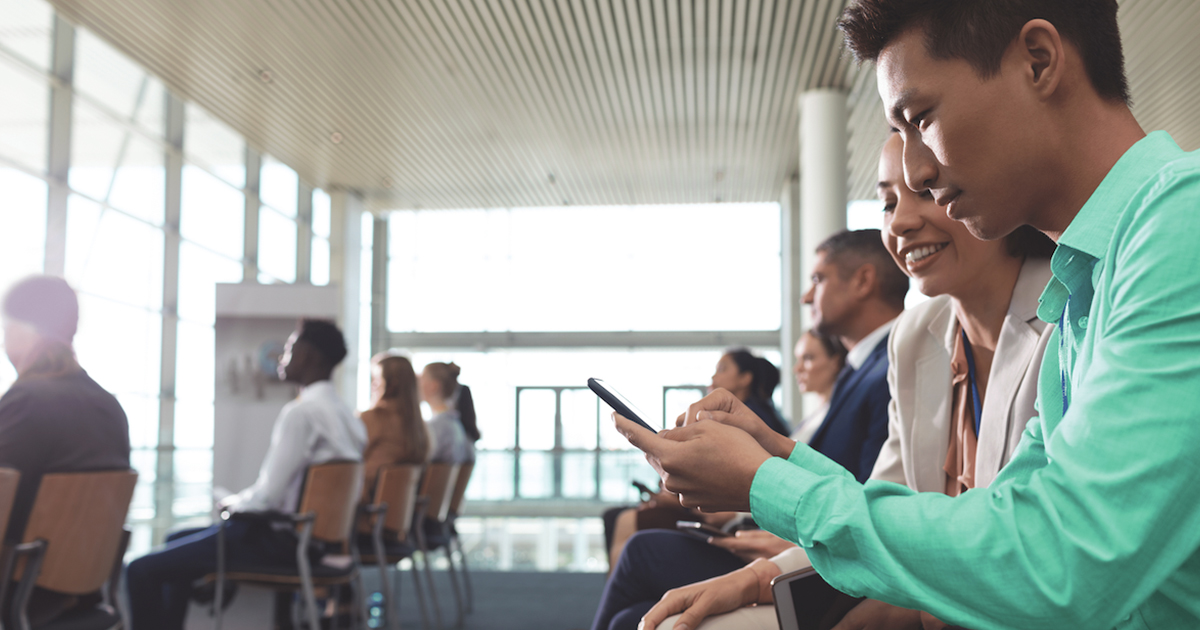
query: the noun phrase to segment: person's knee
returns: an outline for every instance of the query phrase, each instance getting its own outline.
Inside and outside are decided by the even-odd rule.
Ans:
[[[127,565],[125,572],[125,577],[127,585],[132,588],[149,583],[154,579],[154,573],[152,564],[146,555],[131,562]]]
[[[607,630],[636,630],[639,626],[642,618],[646,610],[641,607],[634,607],[622,611],[616,614],[611,620]]]

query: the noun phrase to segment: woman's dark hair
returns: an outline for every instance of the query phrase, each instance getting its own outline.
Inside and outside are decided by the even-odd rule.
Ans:
[[[374,356],[372,362],[379,366],[383,387],[381,399],[390,403],[395,409],[400,417],[401,431],[406,438],[405,443],[411,450],[413,460],[424,460],[430,449],[430,439],[427,428],[421,417],[416,375],[409,359],[402,356],[385,353]]]
[[[750,373],[752,378],[750,388],[751,397],[766,401],[771,399],[776,388],[780,382],[780,376],[779,369],[767,359],[752,354],[748,349],[739,347],[727,350],[725,354],[731,357],[740,373]]]
[[[1009,45],[1017,38],[1025,24],[1034,19],[1044,19],[1053,24],[1063,38],[1078,50],[1091,83],[1101,97],[1129,104],[1129,96],[1117,17],[1118,0],[858,0],[843,12],[839,24],[848,47],[860,61],[876,61],[884,48],[910,28],[918,27],[924,30],[926,50],[935,59],[962,59],[971,65],[981,78],[989,78],[999,73],[1001,60]]]
[[[805,332],[818,341],[827,355],[839,363],[840,366],[844,366],[848,351],[838,337],[821,333],[813,329],[811,329]]]
[[[478,428],[476,420],[476,414],[470,387],[465,385],[459,385],[458,397],[455,405],[465,432],[472,442],[477,441],[481,438],[481,434]]]

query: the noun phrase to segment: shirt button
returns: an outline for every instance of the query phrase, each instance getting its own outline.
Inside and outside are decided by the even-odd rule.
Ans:
[[[1088,317],[1086,315],[1079,318],[1078,323],[1079,328],[1083,329],[1087,328],[1088,321]]]

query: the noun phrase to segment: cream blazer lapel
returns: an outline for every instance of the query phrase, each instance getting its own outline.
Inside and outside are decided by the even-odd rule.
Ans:
[[[916,481],[916,490],[923,492],[943,492],[946,484],[944,465],[949,445],[952,390],[950,359],[953,350],[955,317],[952,304],[948,299],[944,304],[933,312],[914,361],[914,374],[918,381],[912,402],[911,455],[906,462],[906,468],[911,467],[912,471],[906,471],[906,478]]]
[[[977,487],[988,486],[1011,456],[1029,419],[1035,414],[1034,407],[1037,391],[1037,380],[1042,357],[1053,327],[1037,318],[1038,299],[1052,276],[1047,259],[1026,259],[1014,289],[1008,312],[1002,327],[984,399],[983,414],[976,458],[975,482]]]

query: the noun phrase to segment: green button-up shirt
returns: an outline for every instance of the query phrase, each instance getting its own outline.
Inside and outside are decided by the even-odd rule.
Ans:
[[[756,473],[750,496],[754,519],[765,528],[806,548],[818,572],[840,590],[930,612],[942,620],[980,630],[991,628],[1200,628],[1200,152],[1184,153],[1165,132],[1155,132],[1137,143],[1119,160],[1061,237],[1051,265],[1054,276],[1042,297],[1038,316],[1057,325],[1039,376],[1039,417],[1031,420],[1012,460],[989,487],[971,490],[956,499],[875,480],[859,485],[849,473],[802,444],[787,459],[771,458]]]

